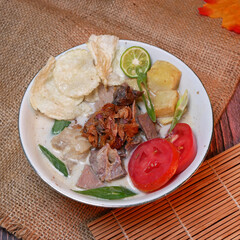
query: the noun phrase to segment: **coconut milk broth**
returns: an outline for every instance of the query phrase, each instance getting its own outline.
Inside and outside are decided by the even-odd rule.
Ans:
[[[51,144],[51,140],[54,136],[51,132],[52,127],[54,123],[54,120],[44,116],[41,113],[35,112],[35,137],[36,147],[39,143],[44,146],[57,157],[61,160],[61,156],[60,152],[54,149]],[[56,169],[43,154],[41,159],[44,164],[47,165],[48,169],[51,170],[52,177],[51,178],[56,184],[61,183],[69,189],[81,189],[75,186],[81,174],[85,164],[89,164],[89,158],[90,152],[85,160],[79,161],[73,168],[71,172],[68,177],[64,177],[63,174]],[[110,183],[105,183],[106,186],[124,186],[130,189],[139,194],[145,194],[134,187],[128,174],[126,176],[120,179],[111,181]],[[183,115],[181,123],[182,122],[188,123],[191,127],[192,122],[191,120],[191,116],[188,111]],[[160,133],[159,137],[165,137],[168,130],[171,124],[164,126],[160,126]],[[85,122],[88,120],[89,116],[81,116],[76,119],[78,124],[84,126]],[[126,170],[128,170],[128,163],[130,159],[131,155],[134,150],[128,154],[127,158],[122,160]],[[147,111],[146,110],[143,102],[139,101],[137,104],[143,113]],[[92,103],[93,114],[95,110]]]

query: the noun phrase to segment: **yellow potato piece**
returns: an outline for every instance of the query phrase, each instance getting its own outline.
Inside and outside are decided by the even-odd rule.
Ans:
[[[172,122],[173,118],[173,116],[169,116],[171,117],[163,117],[157,118],[157,120],[160,124],[165,125],[170,124]]]
[[[156,61],[152,66],[150,70],[147,73],[147,78],[149,89],[155,93],[162,90],[176,90],[178,87],[180,81],[181,75],[181,71],[176,68],[175,66],[168,62],[164,61]]]
[[[156,93],[156,96],[152,97],[152,99],[154,107],[156,113],[156,117],[169,117],[174,115],[175,108],[179,97],[177,90],[168,90],[164,91],[160,91]]]

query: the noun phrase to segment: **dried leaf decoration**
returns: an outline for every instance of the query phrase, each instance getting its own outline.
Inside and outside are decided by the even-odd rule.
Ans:
[[[202,5],[204,6],[198,9],[200,14],[206,16],[208,16],[212,18],[221,18],[223,19],[222,23],[222,27],[223,27],[231,31],[233,31],[237,33],[240,33],[240,0],[205,0],[206,4]]]

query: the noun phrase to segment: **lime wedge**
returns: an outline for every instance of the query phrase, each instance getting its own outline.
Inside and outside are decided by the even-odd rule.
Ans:
[[[120,61],[120,66],[124,73],[130,78],[135,78],[138,76],[136,72],[137,67],[140,73],[146,73],[149,69],[151,65],[151,62],[149,54],[144,48],[136,46],[135,46],[128,48],[122,55]]]

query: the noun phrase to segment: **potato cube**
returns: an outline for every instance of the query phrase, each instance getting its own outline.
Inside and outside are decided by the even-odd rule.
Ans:
[[[164,61],[156,61],[152,66],[150,70],[147,72],[148,82],[149,89],[155,93],[158,91],[163,90],[176,90],[178,87],[180,81],[181,75],[181,71],[175,67],[175,66],[168,62]]]
[[[158,122],[163,125],[166,125],[171,123],[173,119],[173,116],[169,116],[171,117],[163,117],[157,118],[157,122]]]
[[[179,97],[178,91],[176,90],[167,90],[165,91],[160,91],[156,93],[156,96],[152,97],[152,99],[154,107],[156,113],[156,117],[169,117],[174,115],[175,108]]]

